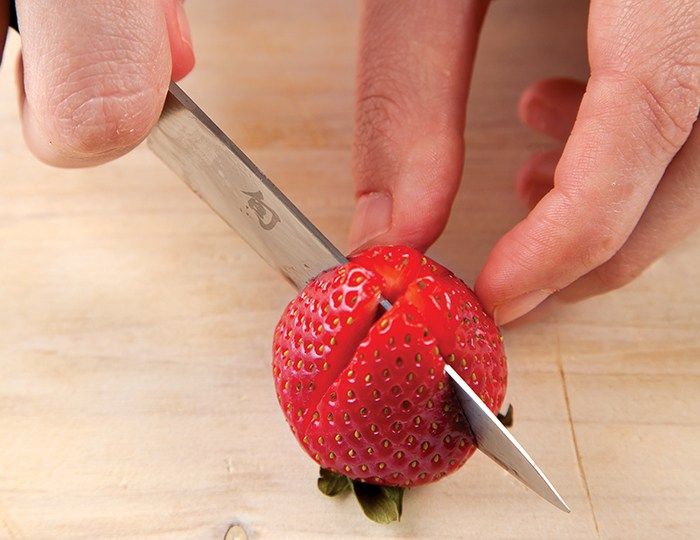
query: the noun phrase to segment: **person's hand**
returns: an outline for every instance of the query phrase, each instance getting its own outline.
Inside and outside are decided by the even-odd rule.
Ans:
[[[50,164],[67,167],[94,165],[124,154],[144,139],[159,117],[171,78],[177,80],[193,69],[194,59],[188,26],[181,0],[17,0],[16,6],[22,42],[22,55],[19,63],[18,82],[24,134],[28,145],[37,157]],[[0,0],[0,58],[8,26],[8,0]]]
[[[586,295],[623,286],[688,233],[700,222],[700,134],[696,122],[700,105],[700,16],[696,0],[592,0],[589,18],[590,77],[587,83],[561,79],[539,81],[524,91],[519,107],[520,118],[529,126],[565,143],[563,149],[534,155],[522,168],[517,179],[517,192],[532,206],[528,216],[500,239],[491,252],[475,286],[478,295],[500,325],[526,313],[550,295],[575,283],[575,294]],[[352,247],[370,243],[403,243],[420,248],[428,247],[443,230],[461,177],[464,147],[465,106],[478,35],[488,2],[484,0],[437,2],[377,0],[364,3],[361,26],[354,163],[358,202],[351,232]]]

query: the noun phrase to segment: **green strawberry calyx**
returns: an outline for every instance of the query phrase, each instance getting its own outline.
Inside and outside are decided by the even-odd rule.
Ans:
[[[326,495],[333,497],[349,491],[353,492],[365,515],[371,520],[381,524],[387,524],[401,519],[404,487],[384,486],[353,480],[343,475],[321,467],[317,484],[320,491]]]

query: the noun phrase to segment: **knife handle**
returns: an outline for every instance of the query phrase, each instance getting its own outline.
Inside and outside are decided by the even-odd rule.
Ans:
[[[9,0],[9,26],[19,32],[17,16],[16,8],[14,0]]]

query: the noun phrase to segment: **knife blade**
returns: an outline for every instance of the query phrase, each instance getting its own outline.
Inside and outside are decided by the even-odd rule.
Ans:
[[[256,251],[299,290],[324,270],[347,262],[346,258],[175,83],[171,84],[161,116],[148,138],[149,148]],[[524,449],[466,383],[449,365],[444,370],[450,378],[474,437],[477,448],[542,497],[564,511],[571,511],[551,483]],[[380,304],[386,310],[391,309],[391,303],[382,298]]]
[[[347,262],[346,258],[175,83],[171,83],[161,116],[148,138],[148,145],[171,169],[264,259],[281,273],[298,289],[303,288],[307,282],[325,270]]]
[[[457,373],[451,366],[445,365],[445,372],[452,380],[457,389],[457,395],[476,441],[477,448],[502,467],[513,476],[553,505],[568,513],[570,509],[549,480],[522,446],[471,388]]]

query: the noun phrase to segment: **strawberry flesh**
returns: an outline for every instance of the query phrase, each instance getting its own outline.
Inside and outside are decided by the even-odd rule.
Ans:
[[[451,365],[495,413],[503,402],[507,381],[507,367],[499,331],[467,286],[443,267],[413,249],[400,246],[371,248],[352,257],[350,263],[320,275],[285,309],[274,335],[273,368],[278,398],[292,430],[309,455],[323,467],[354,479],[389,486],[414,486],[434,481],[459,468],[475,450],[473,439],[444,370],[445,362]],[[394,307],[377,318],[380,295],[390,300]]]
[[[322,274],[307,286],[287,307],[275,331],[273,372],[276,382],[278,398],[290,422],[292,430],[300,441],[311,418],[310,409],[314,408],[321,397],[346,366],[354,351],[367,334],[375,317],[380,296],[380,279],[370,271],[358,265],[351,263]]]

